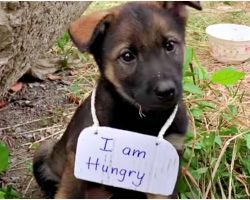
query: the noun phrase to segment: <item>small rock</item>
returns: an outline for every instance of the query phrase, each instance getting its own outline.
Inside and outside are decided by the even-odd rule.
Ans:
[[[33,137],[33,135],[31,134],[24,134],[23,137],[28,140],[31,140]]]
[[[15,130],[16,133],[21,133],[22,131],[23,130],[19,127],[18,126]]]
[[[12,177],[14,176],[10,177],[10,179],[14,182],[15,182],[20,178],[18,177]]]
[[[36,87],[40,86],[40,83],[36,82],[32,84],[34,85],[32,86]]]
[[[72,83],[70,82],[65,80],[61,80],[60,83],[64,85],[70,85]]]
[[[25,103],[27,105],[29,105],[31,102],[32,101],[26,100]]]
[[[42,89],[46,89],[46,86],[44,84],[40,84],[40,86]]]

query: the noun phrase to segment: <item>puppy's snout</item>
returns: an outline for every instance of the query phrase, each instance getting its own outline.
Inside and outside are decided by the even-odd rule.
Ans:
[[[161,100],[172,100],[174,99],[176,94],[176,90],[175,85],[173,81],[159,81],[154,90],[155,93],[157,97]]]

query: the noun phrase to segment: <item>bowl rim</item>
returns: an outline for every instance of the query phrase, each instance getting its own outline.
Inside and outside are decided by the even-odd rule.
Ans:
[[[209,33],[208,30],[209,29],[214,26],[214,27],[222,25],[231,25],[235,26],[242,27],[249,29],[250,32],[250,26],[245,25],[241,24],[227,23],[219,23],[217,24],[213,24],[206,27],[205,31],[207,35],[214,38],[219,40],[226,41],[234,43],[243,43],[250,42],[250,37],[248,40],[244,40],[238,41],[226,39],[218,37],[215,36]]]

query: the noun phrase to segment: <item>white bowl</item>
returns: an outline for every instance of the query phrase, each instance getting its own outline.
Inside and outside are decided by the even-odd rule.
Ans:
[[[244,25],[230,24],[213,24],[215,25],[211,25],[206,28],[206,32],[208,35],[210,51],[211,55],[217,60],[221,62],[229,64],[233,64],[240,63],[249,59],[250,57],[250,27]]]

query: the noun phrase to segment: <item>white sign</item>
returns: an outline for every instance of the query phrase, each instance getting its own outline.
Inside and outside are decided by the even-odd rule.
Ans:
[[[147,193],[166,195],[172,195],[177,179],[179,167],[179,157],[174,147],[170,143],[165,140],[159,141],[157,137],[142,134],[123,130],[106,127],[88,127],[82,131],[79,137],[77,147],[74,173],[76,178],[111,186],[139,191]]]

